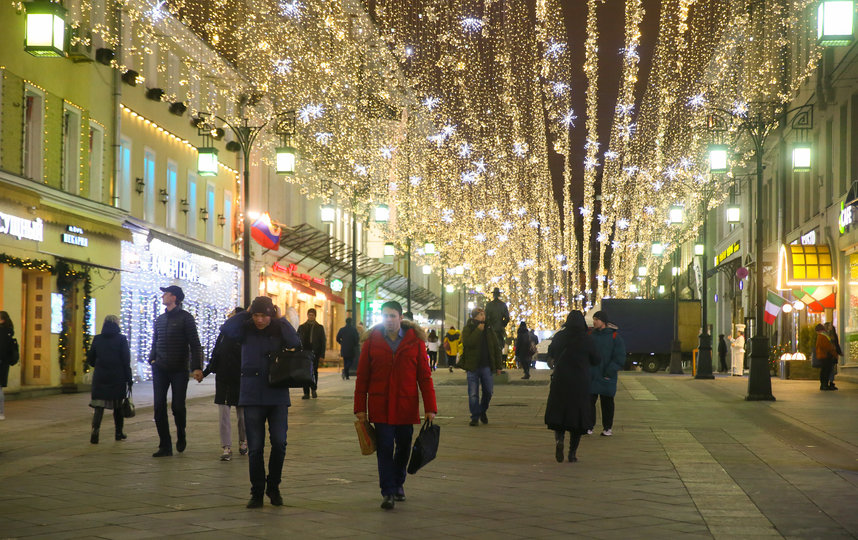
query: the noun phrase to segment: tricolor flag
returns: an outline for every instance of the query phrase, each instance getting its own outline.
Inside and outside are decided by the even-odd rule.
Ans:
[[[281,229],[272,223],[269,215],[267,212],[260,215],[258,219],[251,225],[251,235],[253,239],[262,246],[268,249],[276,251],[279,249]]]
[[[788,302],[785,299],[771,291],[767,291],[767,298],[765,308],[764,321],[769,324],[773,324],[781,310],[783,305]]]

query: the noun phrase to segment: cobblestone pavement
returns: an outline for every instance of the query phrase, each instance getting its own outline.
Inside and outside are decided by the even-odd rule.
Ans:
[[[172,458],[152,459],[158,441],[151,416],[151,386],[139,383],[134,391],[139,413],[126,424],[127,442],[113,442],[111,417],[106,414],[101,445],[90,445],[88,395],[62,395],[6,402],[6,419],[0,426],[0,538],[210,538],[271,537],[308,538],[726,538],[855,538],[858,534],[858,417],[858,385],[843,381],[839,392],[819,392],[814,381],[772,381],[777,402],[744,402],[748,378],[719,377],[711,381],[661,374],[621,373],[613,437],[585,436],[575,464],[555,462],[552,434],[542,424],[549,374],[539,371],[531,381],[519,381],[520,372],[510,371],[512,384],[496,386],[488,424],[469,428],[464,373],[436,372],[442,447],[437,460],[406,481],[408,500],[391,511],[381,510],[375,458],[360,455],[353,427],[351,381],[342,381],[336,372],[323,373],[317,400],[302,401],[298,390],[290,410],[289,438],[282,490],[287,506],[246,510],[249,488],[246,458],[237,455],[222,463],[211,377],[201,384],[190,383],[188,449]]]

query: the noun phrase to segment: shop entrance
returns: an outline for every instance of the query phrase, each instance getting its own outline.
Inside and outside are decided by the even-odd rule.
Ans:
[[[51,299],[50,290],[51,277],[49,273],[34,271],[23,271],[22,276],[22,309],[20,331],[21,384],[25,386],[49,385],[51,377],[50,330]]]

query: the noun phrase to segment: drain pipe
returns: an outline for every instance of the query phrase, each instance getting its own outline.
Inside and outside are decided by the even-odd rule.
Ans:
[[[121,206],[121,149],[121,103],[122,95],[120,70],[116,66],[113,70],[113,101],[114,113],[112,129],[113,133],[114,166],[110,191],[112,205],[117,208]],[[122,10],[118,1],[116,1],[114,11],[115,23],[117,31],[117,41],[115,55],[117,66],[122,66],[123,57],[122,48],[123,44],[122,35],[123,31]]]

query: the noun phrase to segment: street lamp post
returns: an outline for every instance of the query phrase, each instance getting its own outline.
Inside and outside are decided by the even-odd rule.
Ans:
[[[702,279],[701,296],[701,332],[699,336],[697,364],[695,379],[714,379],[712,361],[712,337],[709,331],[707,317],[708,294],[707,259],[708,256],[705,249],[707,236],[708,206],[708,198],[701,203],[703,214],[702,235],[701,272]]]
[[[678,242],[672,258],[674,262],[672,270],[674,289],[673,340],[671,344],[671,349],[669,371],[672,374],[683,374],[682,365],[682,350],[679,335],[679,267],[681,260],[681,248]],[[675,205],[670,207],[669,214],[669,221],[671,225],[680,225],[684,220],[684,207]]]
[[[755,243],[755,334],[751,339],[751,358],[748,387],[748,392],[745,399],[749,401],[764,400],[775,401],[772,393],[769,366],[769,342],[764,323],[765,297],[763,262],[764,243],[763,234],[763,154],[767,137],[780,123],[789,123],[792,129],[802,132],[813,128],[813,105],[806,105],[785,111],[782,104],[772,103],[759,103],[756,108],[763,110],[752,114],[749,110],[751,106],[731,111],[715,108],[711,109],[708,119],[708,126],[712,132],[725,132],[730,123],[734,123],[738,129],[737,136],[745,132],[753,144],[755,157],[756,171],[755,225],[754,229]]]

